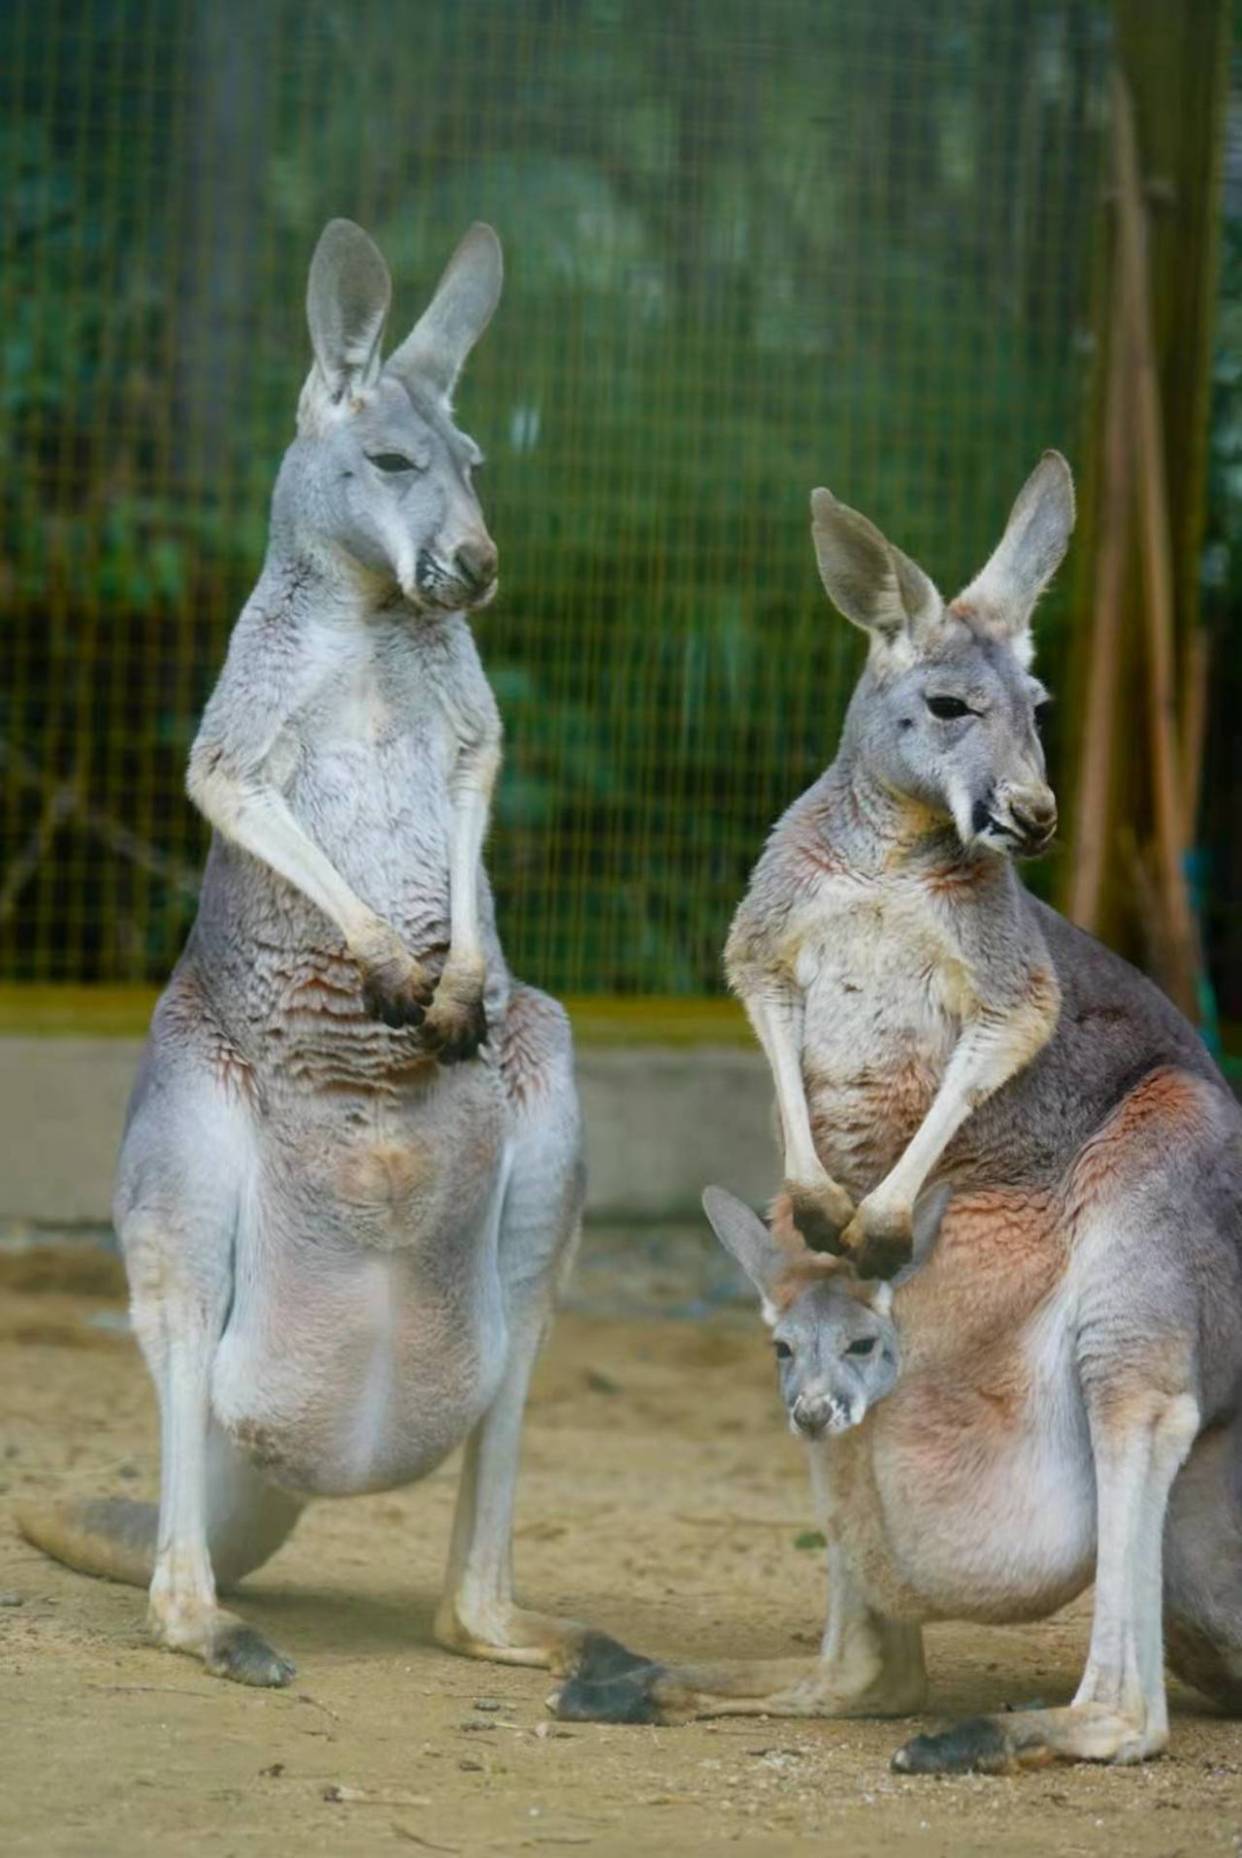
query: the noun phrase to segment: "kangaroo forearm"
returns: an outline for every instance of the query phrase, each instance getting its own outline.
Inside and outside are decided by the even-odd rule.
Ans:
[[[499,747],[490,745],[463,756],[454,778],[452,796],[452,822],[450,846],[450,963],[458,967],[481,967],[483,959],[479,921],[479,881],[482,853],[490,812],[492,794],[499,763]]]
[[[783,1172],[787,1182],[836,1188],[823,1166],[815,1146],[802,1071],[801,1057],[805,1009],[801,994],[790,987],[778,992],[770,987],[762,992],[743,996],[744,1005],[769,1062],[776,1095],[783,1142]]]
[[[991,1013],[968,1026],[951,1056],[943,1078],[928,1113],[893,1169],[869,1198],[870,1202],[908,1211],[952,1139],[969,1115],[1029,1062],[1051,1035],[1059,1006],[1059,991],[1049,977],[1041,975],[1038,982],[1008,1014]]]
[[[217,773],[197,780],[191,773],[190,795],[216,831],[254,856],[301,892],[336,926],[351,951],[362,952],[384,928],[379,918],[355,893],[295,819],[281,793],[268,785],[239,782]]]

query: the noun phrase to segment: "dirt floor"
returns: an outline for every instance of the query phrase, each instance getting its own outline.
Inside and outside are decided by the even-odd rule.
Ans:
[[[735,1719],[683,1728],[561,1727],[547,1715],[548,1675],[456,1660],[429,1643],[429,1624],[445,1550],[456,1473],[453,1463],[413,1491],[318,1506],[236,1603],[300,1668],[290,1690],[264,1693],[226,1684],[143,1642],[139,1593],[72,1574],[44,1560],[0,1524],[0,1843],[11,1854],[222,1854],[512,1853],[578,1847],[606,1854],[806,1853],[981,1855],[1123,1853],[1139,1858],[1199,1858],[1242,1851],[1242,1732],[1175,1688],[1173,1753],[1145,1770],[1056,1768],[1012,1779],[907,1780],[889,1771],[889,1755],[916,1725]],[[822,1622],[821,1556],[798,1540],[814,1527],[800,1453],[779,1422],[768,1350],[752,1312],[736,1301],[727,1270],[694,1234],[593,1234],[531,1401],[517,1543],[519,1582],[529,1602],[593,1622],[645,1651],[758,1656],[813,1649]],[[91,1245],[29,1246],[16,1234],[0,1247],[0,1506],[32,1493],[155,1490],[156,1442],[151,1392],[124,1321],[118,1266]],[[1020,1629],[934,1628],[928,1637],[937,1717],[1071,1695],[1086,1641],[1083,1605],[1049,1623]]]

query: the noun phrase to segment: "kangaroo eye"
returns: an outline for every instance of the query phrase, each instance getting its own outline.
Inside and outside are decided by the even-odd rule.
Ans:
[[[786,1360],[792,1358],[792,1349],[785,1341],[777,1339],[774,1344],[775,1355],[778,1360]]]
[[[862,1337],[850,1343],[846,1351],[847,1355],[854,1356],[866,1356],[873,1352],[877,1341],[874,1337]]]
[[[416,470],[414,462],[403,454],[392,452],[386,452],[377,454],[367,454],[368,460],[382,472],[394,474]]]
[[[973,714],[968,704],[958,698],[950,696],[928,696],[926,700],[927,707],[931,714],[941,720],[949,720],[958,719]]]

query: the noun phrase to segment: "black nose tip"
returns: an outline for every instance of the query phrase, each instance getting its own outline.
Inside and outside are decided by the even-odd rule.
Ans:
[[[498,564],[498,555],[495,545],[489,540],[462,544],[455,554],[453,563],[470,589],[477,591],[489,586],[495,578]]]

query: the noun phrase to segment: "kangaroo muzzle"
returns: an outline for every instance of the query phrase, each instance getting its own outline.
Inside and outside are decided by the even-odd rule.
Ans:
[[[790,1410],[792,1428],[797,1434],[809,1438],[816,1438],[828,1433],[838,1433],[851,1427],[855,1422],[853,1404],[847,1400],[826,1393],[817,1395],[803,1394],[797,1398]]]
[[[498,552],[495,544],[486,533],[481,532],[460,542],[449,551],[442,552],[424,548],[419,551],[415,576],[418,592],[431,603],[446,608],[474,608],[487,603],[495,592],[498,569]]]
[[[1035,855],[1045,850],[1055,836],[1058,820],[1057,802],[1051,788],[1041,782],[1027,785],[999,785],[987,801],[976,804],[974,823],[977,831],[1007,840],[1015,850],[1025,855]]]

